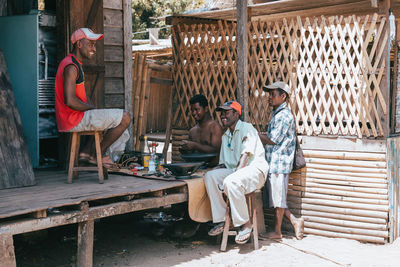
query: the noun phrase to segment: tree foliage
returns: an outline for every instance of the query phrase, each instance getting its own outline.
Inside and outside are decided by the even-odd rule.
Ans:
[[[195,9],[199,7],[204,4],[205,0],[132,0],[132,25],[133,33],[142,32],[149,28],[161,28],[165,26],[165,17],[172,15],[181,14],[186,11]],[[160,38],[167,38],[170,34],[170,30],[171,29],[168,28],[160,30],[159,34]],[[134,34],[133,39],[143,39],[148,38],[148,33],[142,33],[140,34]]]

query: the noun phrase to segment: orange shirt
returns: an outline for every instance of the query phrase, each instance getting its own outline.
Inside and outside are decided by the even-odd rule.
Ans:
[[[65,104],[64,93],[64,84],[63,73],[65,68],[69,65],[74,65],[78,71],[78,75],[76,81],[76,86],[75,93],[78,98],[83,102],[87,103],[87,98],[85,90],[84,79],[84,75],[82,67],[82,63],[72,54],[70,54],[61,61],[57,71],[55,83],[55,101],[56,119],[59,132],[69,131],[79,124],[82,119],[84,115],[84,111],[79,111],[71,109]]]

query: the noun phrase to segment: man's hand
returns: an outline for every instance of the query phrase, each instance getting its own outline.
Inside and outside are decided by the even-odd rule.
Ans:
[[[250,157],[250,153],[245,153],[243,154],[242,154],[239,160],[236,170],[240,169],[246,166],[248,162]]]
[[[268,144],[271,145],[277,145],[272,141],[270,140],[266,134],[263,134],[259,133],[259,138],[260,136],[261,141],[264,146]]]
[[[196,142],[191,141],[187,140],[183,140],[180,148],[182,149],[180,150],[186,151],[190,151],[195,150],[196,146]]]
[[[220,164],[216,166],[215,166],[212,170],[224,168],[226,168],[225,164]]]

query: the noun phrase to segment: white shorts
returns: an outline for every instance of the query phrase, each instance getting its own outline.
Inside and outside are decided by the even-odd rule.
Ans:
[[[96,131],[95,130],[103,131],[114,128],[120,124],[122,119],[124,110],[122,109],[94,109],[83,112],[85,113],[80,123],[68,132]]]
[[[267,179],[266,185],[268,190],[269,198],[269,207],[272,208],[288,208],[287,203],[287,194],[288,188],[289,174],[283,174],[269,173]]]

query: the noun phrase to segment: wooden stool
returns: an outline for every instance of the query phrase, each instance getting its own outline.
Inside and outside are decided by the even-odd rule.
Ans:
[[[72,132],[72,139],[70,153],[70,157],[68,173],[68,183],[72,183],[72,178],[77,179],[79,171],[97,171],[99,178],[99,183],[103,184],[104,178],[107,179],[108,177],[107,169],[103,167],[102,160],[102,156],[100,144],[100,131],[85,131],[83,132]],[[78,158],[80,143],[80,137],[83,135],[94,135],[95,139],[97,166],[95,167],[86,166],[84,167],[79,167]]]
[[[253,240],[254,248],[255,250],[259,248],[258,239],[257,216],[257,214],[255,202],[255,193],[260,191],[261,190],[257,190],[253,192],[246,195],[246,199],[248,207],[250,221],[252,225],[252,229],[251,238]],[[231,220],[230,211],[229,200],[230,199],[226,198],[227,210],[226,210],[224,230],[223,232],[221,245],[220,250],[222,251],[226,251],[227,243],[229,234],[230,235],[237,235],[237,231],[230,231]]]

